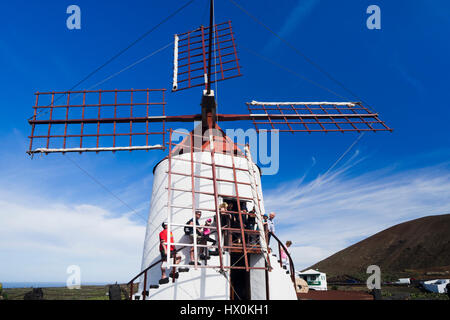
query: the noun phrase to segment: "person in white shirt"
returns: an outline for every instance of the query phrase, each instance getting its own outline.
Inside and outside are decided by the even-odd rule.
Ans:
[[[275,226],[273,220],[275,217],[275,212],[271,212],[269,215],[269,219],[267,221],[268,229],[269,233],[268,238],[268,245],[270,244],[271,234],[272,232],[274,235],[275,231]]]

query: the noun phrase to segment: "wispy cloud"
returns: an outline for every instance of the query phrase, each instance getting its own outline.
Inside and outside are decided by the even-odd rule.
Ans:
[[[109,167],[103,168],[109,162],[105,159],[90,163],[88,158],[81,159],[72,156],[81,166],[92,174],[109,190],[128,205],[113,197],[63,157],[47,157],[41,161],[28,159],[25,153],[26,140],[17,132],[1,139],[0,144],[6,152],[0,158],[0,259],[0,281],[65,281],[67,277],[66,268],[70,265],[80,265],[82,282],[101,282],[128,281],[140,268],[152,179],[151,169],[153,163],[149,161],[133,166],[133,170],[116,169],[112,179]]]
[[[143,241],[145,233],[145,227],[125,217],[116,217],[109,212],[98,206],[86,205],[75,205],[60,203],[41,203],[29,202],[27,196],[23,195],[13,198],[6,198],[0,190],[0,233],[1,237],[0,246],[0,279],[11,281],[58,281],[65,282],[67,277],[66,268],[71,265],[80,265],[82,282],[108,282],[129,280],[139,269]]]
[[[399,64],[395,64],[397,65],[394,65],[394,69],[396,69],[405,82],[412,87],[417,91],[418,95],[422,96],[425,94],[426,90],[422,82],[418,79],[412,76],[411,74],[406,68]]]
[[[341,167],[325,176],[320,176],[306,184],[302,179],[282,184],[274,189],[265,190],[265,205],[267,210],[278,212],[277,219],[277,232],[282,240],[291,240],[294,244],[292,251],[297,269],[305,268],[352,244],[395,224],[427,215],[450,213],[450,164],[446,163],[431,167],[395,172],[394,167],[366,173],[352,178],[349,173],[362,158],[355,156]]]
[[[314,9],[318,4],[321,0],[298,0],[296,7],[292,11],[289,15],[284,22],[282,26],[277,32],[280,36],[284,38],[290,35],[300,24]],[[276,37],[272,37],[270,41],[266,45],[263,50],[266,54],[270,52],[280,43],[280,39]]]

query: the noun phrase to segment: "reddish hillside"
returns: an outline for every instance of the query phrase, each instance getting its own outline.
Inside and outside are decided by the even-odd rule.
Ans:
[[[450,214],[425,217],[399,224],[378,233],[343,250],[315,264],[312,268],[325,272],[332,276],[340,276],[348,274],[359,274],[364,273],[369,265],[379,265],[382,272],[395,273],[411,270],[420,270],[425,271],[440,270],[445,266],[450,266]]]

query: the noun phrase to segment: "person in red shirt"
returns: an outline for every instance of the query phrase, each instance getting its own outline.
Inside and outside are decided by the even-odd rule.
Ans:
[[[166,270],[165,263],[167,260],[167,243],[167,235],[168,233],[167,228],[167,224],[163,221],[162,226],[163,230],[159,233],[160,245],[160,252],[162,261],[161,264],[161,275],[162,273],[161,280],[158,282],[161,284],[168,283],[168,279],[166,275]],[[176,257],[175,262],[177,264],[181,261],[181,257],[176,255],[176,250],[175,246],[171,244],[170,247],[170,254],[169,258],[173,258],[174,256]],[[172,232],[171,231],[170,238],[170,242],[174,244],[174,240]],[[176,273],[174,276],[176,277]]]

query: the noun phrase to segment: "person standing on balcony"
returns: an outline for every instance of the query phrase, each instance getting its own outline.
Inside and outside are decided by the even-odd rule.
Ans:
[[[226,202],[224,202],[219,206],[221,226],[222,228],[224,227],[228,228],[230,225],[231,215],[227,212],[228,208],[228,203]]]
[[[274,221],[273,221],[275,217],[275,212],[271,212],[269,215],[269,219],[267,220],[267,224],[269,233],[268,238],[268,245],[270,244],[271,234],[275,234],[275,228]]]
[[[239,212],[238,212],[234,210],[234,206],[232,202],[231,201],[228,205],[228,212],[230,215],[230,228],[237,229],[240,227],[238,215]],[[239,238],[237,232],[238,231],[233,230],[230,232],[231,236],[231,246],[233,243],[237,243],[237,242]]]
[[[231,240],[229,239],[231,234],[228,230],[223,230],[223,228],[230,228],[231,222],[231,214],[227,212],[228,210],[228,204],[227,202],[223,202],[220,206],[219,208],[220,212],[220,220],[224,242],[224,246],[230,245],[229,244]],[[216,222],[216,227],[217,225],[217,220]]]
[[[249,213],[249,214],[246,221],[245,228],[246,229],[253,231],[255,230],[256,221],[256,217],[255,208],[253,208]],[[248,243],[253,244],[255,238],[253,233],[249,233],[247,236],[247,242],[250,242]]]
[[[195,211],[195,221],[196,229],[195,231],[197,235],[197,243],[195,243],[200,245],[203,234],[202,228],[200,226],[199,218],[200,220],[202,213],[200,210],[196,210],[198,211]],[[185,234],[189,234],[191,244],[194,244],[194,231],[194,227],[185,226],[184,230]],[[194,245],[190,247],[190,260],[189,265],[193,265],[195,264],[194,253]],[[186,224],[189,225],[194,225],[194,222],[192,217]],[[199,262],[197,262],[197,264],[202,264]]]

